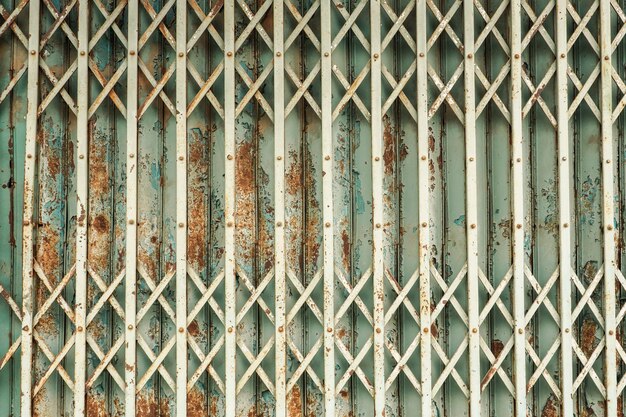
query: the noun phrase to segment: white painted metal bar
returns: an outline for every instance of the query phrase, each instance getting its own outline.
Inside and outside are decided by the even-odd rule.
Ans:
[[[285,103],[284,80],[285,76],[284,65],[284,7],[283,0],[273,0],[273,10],[274,80],[274,184],[275,218],[274,255],[275,293],[275,367],[276,417],[287,417],[286,399],[287,395],[286,386],[287,381],[286,328],[286,306],[285,223],[285,165],[284,161],[285,153]]]
[[[430,222],[429,199],[430,178],[429,165],[430,161],[429,144],[428,91],[428,56],[427,9],[426,0],[416,0],[416,42],[417,64],[417,132],[419,163],[418,170],[419,193],[418,208],[419,224],[420,224],[418,253],[419,259],[420,322],[421,332],[420,349],[421,371],[421,416],[432,416],[432,373],[431,350],[431,293],[430,270]]]
[[[138,97],[138,52],[139,12],[138,1],[132,1],[128,3],[127,78],[128,87],[127,92],[127,124],[126,199],[126,274],[125,297],[125,344],[126,348],[125,357],[125,413],[130,416],[136,414],[136,309],[137,269],[137,225],[138,217],[137,202],[138,138],[137,119]]]
[[[510,8],[511,16],[511,49],[510,53],[511,67],[511,148],[512,193],[513,229],[513,295],[514,369],[513,373],[515,392],[515,416],[520,417],[526,417],[526,385],[525,312],[525,261],[524,238],[525,233],[524,210],[523,134],[522,117],[522,51],[521,0],[511,0]]]
[[[384,260],[383,243],[384,239],[383,230],[384,225],[383,216],[383,160],[382,97],[381,17],[381,6],[379,0],[370,0],[371,38],[370,56],[371,62],[371,105],[372,165],[372,188],[373,196],[372,200],[373,210],[372,220],[373,232],[373,290],[374,364],[374,409],[375,417],[385,417],[385,362],[384,283]]]
[[[88,125],[89,115],[89,87],[88,80],[89,70],[88,66],[89,52],[89,0],[80,0],[78,6],[78,27],[77,88],[77,119],[76,182],[77,196],[76,253],[76,270],[75,274],[76,284],[75,317],[76,335],[75,343],[74,416],[84,416],[86,395],[85,389],[86,371],[86,336],[87,284],[88,244],[87,227],[89,215],[89,197],[88,193],[89,173],[88,157],[89,151]]]
[[[331,0],[321,0],[321,133],[323,161],[322,165],[323,169],[322,200],[323,207],[322,211],[324,227],[323,238],[323,266],[324,308],[323,312],[325,329],[324,336],[324,414],[331,417],[335,412],[335,327],[334,329],[335,313],[334,299],[335,295],[334,276],[334,221],[333,180],[334,176],[333,165],[334,158],[332,126],[333,122],[332,107],[332,57]]]
[[[474,4],[473,0],[463,0],[464,24],[463,50],[465,54],[464,61],[465,139],[466,173],[466,224],[467,246],[467,294],[468,298],[469,366],[469,417],[479,417],[481,407],[480,344],[479,313],[480,315],[479,301],[478,243],[477,204],[476,131],[475,91]]]
[[[176,72],[175,76],[176,88],[176,216],[177,223],[176,234],[176,326],[178,330],[176,334],[176,417],[183,417],[187,415],[187,289],[187,233],[188,229],[187,208],[187,50],[187,0],[176,0]],[[201,219],[193,219],[197,222]]]
[[[556,45],[557,123],[559,176],[558,180],[559,198],[559,269],[560,282],[559,291],[559,305],[561,336],[560,386],[562,395],[562,415],[574,415],[572,381],[573,383],[571,301],[571,266],[570,205],[570,190],[569,125],[568,109],[569,101],[568,97],[567,58],[568,47],[567,30],[567,12],[568,0],[556,0]]]
[[[224,22],[225,26],[224,41],[224,89],[225,93],[224,106],[225,168],[225,194],[224,198],[225,236],[225,261],[224,266],[225,278],[225,302],[224,307],[226,335],[225,340],[225,417],[235,417],[236,411],[236,351],[237,347],[236,340],[236,278],[235,241],[235,206],[236,202],[235,181],[236,156],[235,151],[235,54],[235,1],[229,1],[224,3]]]
[[[613,116],[612,90],[613,82],[611,16],[611,0],[600,0],[600,29],[599,33],[601,78],[601,85],[600,104],[601,108],[602,162],[603,225],[604,283],[604,313],[606,345],[605,359],[606,411],[608,416],[618,416],[617,391],[616,310],[616,261],[615,201],[613,138]]]
[[[29,20],[27,88],[27,102],[24,175],[24,191],[22,257],[22,300],[21,364],[20,383],[21,395],[20,399],[21,415],[27,417],[32,416],[32,372],[33,350],[33,321],[34,255],[34,224],[35,182],[37,151],[37,143],[39,83],[40,0],[29,0]]]

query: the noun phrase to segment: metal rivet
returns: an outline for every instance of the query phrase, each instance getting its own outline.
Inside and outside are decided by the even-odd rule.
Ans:
[[[476,328],[472,328],[472,333],[477,333],[478,331],[478,329]]]
[[[233,226],[233,222],[230,222],[230,221],[226,223],[227,227],[232,227]]]
[[[82,326],[78,326],[77,329],[78,332],[82,332],[83,331],[83,327]]]
[[[374,158],[376,162],[377,161],[380,161],[380,156],[379,158],[378,156]]]
[[[611,163],[611,160],[606,160],[606,163],[609,164]]]
[[[562,161],[566,161],[567,159],[566,155],[565,157],[564,155],[562,158]]]
[[[282,156],[277,156],[276,159],[280,161],[281,159],[282,161]]]
[[[131,323],[129,326],[128,324],[128,329],[131,330],[135,329],[134,328],[134,327]]]
[[[179,156],[178,160],[179,158],[179,161],[183,161],[184,159],[184,157],[183,156]]]
[[[233,327],[228,327],[228,333],[232,333],[233,331]]]
[[[277,227],[282,227],[282,222],[278,221],[276,224]]]
[[[522,227],[522,225],[520,224],[518,224],[516,225],[517,229],[521,229]]]
[[[331,223],[330,222],[326,222],[325,225],[325,226],[329,228],[330,226],[331,228]]]
[[[520,57],[520,55],[516,53],[515,56],[514,54],[515,59],[519,59]]]
[[[325,57],[329,57],[330,54],[327,52],[325,52],[324,55]]]
[[[80,51],[80,55],[83,56],[85,56],[86,52],[85,54],[85,51]]]
[[[470,52],[467,56],[467,58],[471,59],[472,57],[473,59],[473,54],[471,53]]]
[[[424,57],[426,55],[422,52],[420,52],[419,55],[420,57]]]
[[[184,331],[184,328],[183,327],[179,327],[178,331],[181,333],[185,332]]]
[[[615,334],[614,333],[614,331],[613,330],[609,330],[608,334],[611,335]]]
[[[131,219],[127,222],[132,225],[134,224],[134,220],[132,219]]]
[[[181,52],[177,55],[180,57],[184,57],[184,54],[185,53]]]
[[[381,226],[381,224],[380,223],[376,223],[376,228],[380,228]]]
[[[523,328],[519,328],[518,331],[519,334],[523,334],[524,330]]]
[[[376,329],[376,333],[380,333],[379,334],[382,332],[381,328],[377,327]]]
[[[423,332],[426,333],[430,332],[429,331],[429,330],[426,326],[424,329],[423,327]]]
[[[518,163],[521,162],[521,158],[517,158],[516,160]]]
[[[133,56],[135,55],[135,51],[130,51],[130,55]]]
[[[32,154],[28,153],[30,154],[27,154],[27,158],[30,159],[32,158]]]
[[[427,222],[422,222],[421,226],[422,224],[422,227],[427,227]]]
[[[280,52],[276,52],[276,56],[278,57],[282,56],[282,53]]]
[[[565,333],[569,333],[570,331],[569,327],[568,329],[567,327],[565,330]]]
[[[565,58],[566,56],[563,52],[560,56],[561,58]]]
[[[612,225],[608,225],[607,228],[608,231],[613,230],[613,226]]]
[[[233,156],[229,154],[228,156],[227,154],[227,159],[229,160],[233,160]]]
[[[564,223],[563,226],[564,228],[568,228],[569,224],[568,223]]]
[[[29,326],[27,325],[23,327],[22,330],[27,331],[28,333],[29,329]]]
[[[130,153],[129,156],[130,158],[134,158],[135,154],[134,153]]]
[[[36,55],[36,51],[34,50],[32,50],[30,51],[31,55]]]
[[[378,59],[379,58],[379,54],[378,53],[374,53],[373,56],[374,59]]]
[[[604,58],[607,62],[609,60],[609,56],[605,56]]]
[[[473,229],[477,228],[476,227],[476,224],[472,224],[469,226]]]
[[[84,155],[80,154],[82,155],[79,155],[79,159],[84,159]]]
[[[469,161],[472,162],[474,161],[474,157],[469,157]]]
[[[182,222],[181,222],[177,225],[181,228],[185,227],[184,226],[184,223]]]
[[[427,160],[427,156],[426,155],[422,155],[421,158],[422,162],[423,161]]]
[[[30,225],[30,221],[29,220],[25,220],[24,223],[25,226],[29,226]]]
[[[326,155],[325,158],[326,161],[329,161],[331,159],[329,155]]]
[[[332,333],[333,331],[332,327],[328,327],[327,330],[328,333]]]
[[[279,326],[278,329],[278,330],[281,334],[284,330],[284,327],[283,326]]]
[[[226,55],[229,57],[232,57],[233,53],[230,51],[228,51]]]

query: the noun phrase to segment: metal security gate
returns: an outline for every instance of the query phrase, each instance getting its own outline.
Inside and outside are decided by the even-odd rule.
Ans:
[[[623,416],[626,379],[626,245],[626,112],[626,0],[0,0],[0,416],[390,416]]]

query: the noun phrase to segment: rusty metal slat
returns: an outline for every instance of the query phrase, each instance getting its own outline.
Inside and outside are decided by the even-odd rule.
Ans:
[[[190,219],[188,218],[187,205],[187,197],[188,193],[187,180],[188,170],[187,115],[187,0],[176,0],[176,68],[175,72],[176,94],[176,217],[177,224],[176,235],[176,325],[177,329],[176,338],[176,416],[187,417],[188,346],[187,299],[187,269],[188,265],[187,256],[187,239]]]
[[[606,342],[605,365],[606,405],[606,412],[609,416],[618,414],[617,379],[617,372],[611,371],[617,362],[616,339],[616,254],[615,239],[617,233],[614,226],[615,220],[614,178],[615,174],[614,168],[613,117],[613,82],[611,10],[611,0],[600,0],[600,29],[599,33],[601,77],[601,92],[600,96],[601,118],[602,176],[603,214],[602,218],[604,243],[603,247],[604,267],[604,326]]]
[[[512,0],[510,5],[511,21],[511,47],[509,58],[511,65],[511,137],[512,147],[511,158],[513,205],[513,278],[514,354],[513,362],[515,367],[513,372],[515,389],[515,412],[517,417],[524,417],[527,411],[526,392],[525,306],[525,269],[526,255],[524,249],[525,234],[524,183],[524,174],[522,108],[522,53],[521,0]]]
[[[139,157],[138,136],[138,93],[137,89],[138,77],[138,54],[139,10],[138,1],[132,1],[128,3],[127,65],[127,77],[129,88],[127,88],[126,118],[127,122],[126,151],[126,217],[125,226],[126,230],[125,289],[125,412],[131,415],[136,414],[137,340],[137,323],[136,316],[137,302],[136,298],[137,290],[137,223],[139,218],[137,209],[138,161]]]
[[[86,359],[87,331],[86,316],[87,312],[88,248],[87,236],[89,209],[88,187],[89,177],[88,153],[89,145],[88,133],[89,107],[88,77],[89,43],[89,13],[88,0],[80,0],[78,7],[79,11],[77,56],[77,120],[76,169],[77,214],[76,237],[76,273],[75,327],[76,337],[75,342],[74,415],[79,416],[85,414],[85,406],[86,394],[85,390],[86,374]]]
[[[569,225],[571,221],[570,202],[570,169],[568,100],[567,59],[568,48],[567,29],[567,0],[556,0],[556,50],[557,112],[559,183],[559,281],[559,295],[561,350],[560,363],[561,377],[560,384],[562,403],[562,411],[566,416],[574,413],[572,384],[573,380],[572,331],[573,324],[571,318],[571,293],[570,278],[572,270],[571,263],[571,238]]]
[[[224,134],[225,186],[224,193],[225,247],[224,256],[225,283],[224,308],[225,316],[224,325],[226,330],[225,343],[225,417],[235,417],[237,403],[236,398],[236,365],[237,333],[236,286],[235,275],[236,271],[235,248],[235,155],[235,127],[234,122],[236,117],[235,98],[235,6],[234,2],[225,2],[224,9],[224,22],[225,26],[224,41],[224,85],[225,89],[224,108]]]
[[[474,17],[475,11],[473,0],[463,0],[463,16],[464,20],[463,41],[464,65],[464,119],[466,183],[466,219],[467,249],[467,269],[468,329],[469,373],[469,412],[471,416],[479,416],[481,408],[481,395],[480,380],[481,374],[480,360],[479,295],[478,232],[478,222],[477,203],[478,199],[477,174],[476,128],[475,85],[475,36]]]
[[[273,27],[274,97],[273,109],[274,115],[274,194],[275,219],[274,240],[275,320],[275,376],[276,417],[287,417],[287,365],[286,276],[285,241],[285,182],[285,79],[284,20],[284,5],[283,0],[273,0]]]
[[[418,246],[420,311],[420,353],[421,367],[420,372],[421,394],[421,412],[423,416],[431,413],[433,397],[432,392],[431,330],[432,324],[431,316],[432,304],[431,298],[430,255],[430,225],[429,166],[431,159],[429,148],[428,113],[428,60],[429,52],[426,20],[427,6],[427,0],[416,0],[416,20],[417,88],[417,151],[419,159],[418,174],[419,185],[418,189],[419,219]]]
[[[27,86],[27,105],[25,143],[24,192],[22,252],[22,318],[20,382],[21,391],[20,410],[22,416],[30,417],[32,413],[32,389],[34,314],[33,306],[34,272],[34,224],[36,220],[34,217],[36,161],[37,157],[37,143],[36,143],[38,123],[37,113],[39,94],[38,90],[39,76],[40,0],[29,0],[29,22]]]

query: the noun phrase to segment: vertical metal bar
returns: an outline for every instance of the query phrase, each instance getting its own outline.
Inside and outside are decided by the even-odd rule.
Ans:
[[[513,229],[513,277],[514,365],[515,411],[516,417],[526,417],[526,387],[525,312],[525,283],[524,268],[525,262],[524,239],[524,182],[523,159],[522,96],[522,61],[521,30],[521,0],[512,0],[510,5],[511,19],[511,50],[510,54],[511,66],[511,130],[512,162],[511,167],[512,175]]]
[[[227,330],[225,338],[225,417],[235,417],[236,409],[236,282],[235,273],[236,269],[235,252],[235,203],[236,199],[235,186],[235,55],[235,1],[229,1],[224,4],[224,20],[225,26],[224,43],[225,47],[224,68],[225,97],[224,102],[225,144],[225,209],[224,214],[226,223],[225,236],[225,326]]]
[[[572,390],[573,376],[572,362],[571,315],[571,289],[570,285],[571,263],[570,209],[570,176],[568,118],[568,111],[569,101],[568,97],[567,60],[567,10],[568,0],[556,0],[556,46],[557,56],[556,60],[557,102],[557,122],[559,173],[559,212],[560,222],[559,245],[559,264],[560,270],[559,305],[561,336],[561,366],[562,416],[573,415],[573,394]]]
[[[29,23],[27,91],[26,140],[25,147],[24,188],[22,263],[22,291],[23,295],[21,345],[21,415],[27,417],[32,415],[32,368],[33,352],[32,348],[33,340],[33,292],[34,280],[33,257],[34,220],[33,216],[35,196],[36,149],[38,100],[39,53],[40,31],[39,33],[40,5],[40,0],[30,0],[29,9]]]
[[[606,413],[610,416],[617,415],[617,395],[616,340],[616,282],[615,278],[616,258],[616,251],[615,244],[616,232],[614,226],[615,217],[614,194],[613,155],[612,80],[611,4],[609,0],[600,0],[600,28],[601,92],[600,100],[601,110],[602,156],[602,174],[604,243],[603,247],[604,255],[604,304],[606,348],[605,358],[606,400]]]
[[[283,0],[273,0],[274,45],[274,173],[275,223],[275,336],[276,344],[275,348],[276,386],[276,417],[286,417],[286,380],[287,376],[286,349],[286,324],[285,239],[284,226],[285,212],[285,190],[284,179],[285,169],[284,158],[285,144],[284,131],[285,123],[284,88],[284,66],[283,45],[284,41],[283,16]]]
[[[334,251],[333,180],[334,176],[333,167],[333,148],[332,125],[332,49],[331,38],[332,34],[331,17],[331,0],[321,0],[321,128],[323,161],[322,165],[323,169],[323,219],[324,225],[323,244],[324,304],[324,326],[327,330],[324,334],[324,414],[332,417],[335,413],[335,384],[334,301]]]
[[[176,174],[176,216],[178,225],[176,235],[176,325],[178,329],[176,340],[176,417],[185,417],[187,413],[187,276],[187,232],[188,228],[187,209],[187,73],[186,65],[187,59],[186,53],[187,35],[187,0],[177,0],[176,7],[176,101],[176,151],[177,155]]]
[[[89,86],[88,82],[89,30],[89,0],[80,0],[79,4],[77,78],[77,145],[76,177],[77,199],[76,252],[76,290],[75,311],[76,329],[75,352],[75,373],[74,416],[83,416],[85,412],[86,345],[86,321],[88,244],[87,240],[88,204],[88,182],[89,178],[88,169],[88,139]]]
[[[469,376],[470,396],[469,403],[470,417],[479,417],[481,408],[480,367],[480,350],[478,270],[477,199],[476,138],[475,121],[476,117],[475,106],[474,7],[473,0],[464,0],[464,61],[465,137],[466,159],[466,222],[467,244],[467,265],[469,336]]]
[[[137,128],[138,76],[138,52],[139,10],[137,1],[130,1],[128,5],[128,25],[127,114],[127,152],[126,175],[127,186],[126,207],[127,218],[126,241],[126,275],[125,298],[125,343],[126,347],[125,362],[125,413],[130,416],[135,415],[136,403],[136,293],[137,267],[137,206],[138,132]]]
[[[420,349],[421,367],[421,416],[432,416],[432,390],[431,338],[430,334],[431,324],[431,307],[430,262],[429,258],[430,246],[430,240],[429,183],[430,179],[429,166],[428,98],[428,82],[427,67],[428,63],[427,22],[426,18],[427,14],[426,0],[416,0],[416,15],[417,77],[417,133],[419,161],[418,172],[419,192],[418,199],[418,212],[420,228],[418,254],[419,258],[420,294],[420,309],[421,345]]]
[[[385,408],[384,337],[384,290],[383,237],[383,164],[382,160],[383,146],[381,83],[382,66],[381,47],[381,6],[379,0],[370,0],[371,34],[371,123],[372,147],[373,236],[373,269],[374,309],[373,313],[374,329],[374,403],[375,417],[383,417]]]

